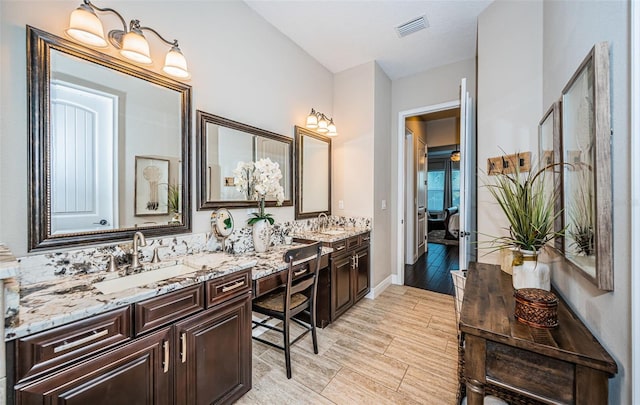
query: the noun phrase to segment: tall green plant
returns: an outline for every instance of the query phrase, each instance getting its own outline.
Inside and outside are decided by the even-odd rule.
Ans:
[[[554,203],[558,196],[556,190],[549,192],[546,189],[545,177],[548,170],[558,165],[553,164],[536,171],[521,172],[519,167],[516,163],[514,173],[505,174],[501,173],[496,175],[494,184],[485,184],[505,214],[509,223],[509,236],[498,237],[492,240],[497,249],[508,247],[515,247],[522,250],[538,251],[548,242],[554,238],[563,235],[563,231],[554,231],[554,222],[561,212],[554,212]]]

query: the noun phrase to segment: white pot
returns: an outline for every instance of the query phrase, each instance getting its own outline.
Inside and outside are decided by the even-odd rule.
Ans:
[[[252,233],[252,237],[254,245],[254,250],[257,252],[265,252],[269,248],[270,242],[270,238],[271,230],[269,224],[267,220],[260,220],[253,225]]]
[[[512,280],[514,289],[529,288],[537,288],[550,291],[550,269],[548,265],[539,261],[537,252],[521,250],[513,252],[513,276]]]

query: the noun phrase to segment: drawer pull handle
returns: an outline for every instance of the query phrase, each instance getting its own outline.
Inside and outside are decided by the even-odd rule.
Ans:
[[[227,292],[240,288],[245,285],[244,279],[239,281],[237,281],[233,284],[228,284],[222,287],[222,291],[223,293]]]
[[[307,269],[305,268],[303,269],[302,269],[296,272],[294,272],[294,277],[296,277],[307,272]]]
[[[169,341],[164,341],[163,344],[164,353],[163,366],[163,373],[167,373],[169,369],[169,354],[170,356],[169,349]]]
[[[186,333],[182,333],[181,336],[181,359],[182,363],[185,363],[187,354],[186,355],[187,347],[187,338]]]
[[[63,344],[54,348],[53,351],[55,353],[59,353],[84,344],[100,338],[108,334],[108,330],[105,329],[99,332],[94,331],[94,333],[85,337],[69,343],[66,342]]]
[[[370,237],[365,237],[367,238],[363,238],[363,241],[369,241],[370,239]]]
[[[338,251],[345,249],[347,247],[344,245],[341,246],[336,248],[335,250]]]

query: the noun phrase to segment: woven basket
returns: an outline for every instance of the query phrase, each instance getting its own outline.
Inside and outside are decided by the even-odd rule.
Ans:
[[[558,298],[552,293],[548,291],[536,288],[525,288],[514,291],[515,305],[514,315],[517,320],[532,327],[541,328],[554,328],[558,325],[557,314]]]

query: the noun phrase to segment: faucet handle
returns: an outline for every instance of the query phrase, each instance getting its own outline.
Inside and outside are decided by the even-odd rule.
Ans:
[[[153,255],[151,261],[152,264],[156,264],[161,262],[161,260],[158,253],[158,247],[155,247],[153,251]]]
[[[110,260],[109,261],[106,272],[114,272],[118,270],[118,268],[116,264],[114,255],[112,254],[102,254],[100,255],[96,255],[96,257],[106,257]]]

